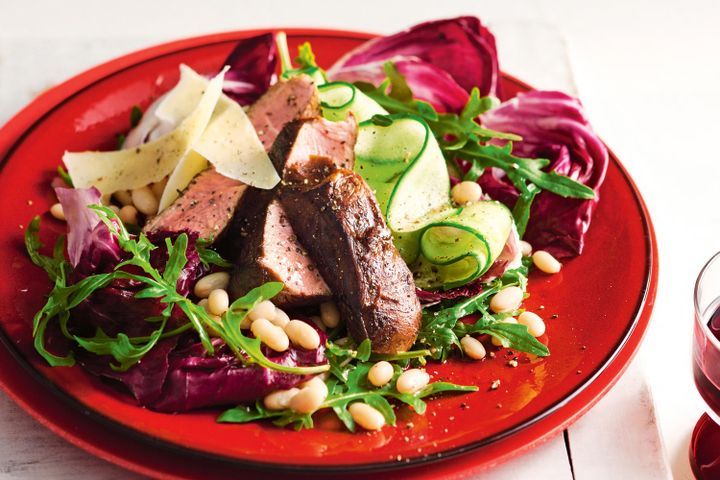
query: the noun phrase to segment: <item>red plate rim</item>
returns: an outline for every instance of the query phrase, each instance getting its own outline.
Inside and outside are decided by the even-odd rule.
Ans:
[[[619,169],[642,213],[643,230],[648,253],[643,293],[622,339],[600,366],[586,381],[563,399],[526,422],[486,439],[424,457],[412,459],[409,463],[381,462],[349,466],[287,466],[263,462],[251,462],[196,451],[154,438],[142,432],[123,425],[97,412],[88,410],[36,370],[15,347],[13,341],[0,329],[0,341],[27,373],[71,407],[79,409],[94,421],[147,443],[174,451],[252,468],[275,471],[328,473],[374,471],[411,467],[447,459],[501,441],[510,436],[519,435],[539,423],[548,423],[545,433],[530,435],[525,444],[526,449],[540,443],[575,421],[594,405],[615,383],[626,368],[636,352],[647,328],[657,289],[658,259],[655,234],[648,210],[633,180],[614,154],[610,151],[610,159]],[[290,35],[316,35],[363,39],[374,38],[376,34],[334,29],[277,28],[231,31],[176,40],[133,52],[101,64],[77,75],[43,93],[9,120],[0,130],[0,152],[4,152],[0,165],[1,169],[25,136],[53,110],[96,82],[123,69],[141,64],[167,54],[282,29]],[[0,373],[0,386],[18,404],[40,422],[65,439],[94,455],[143,474],[148,474],[148,469],[89,443],[81,436],[59,426],[51,417],[11,390],[5,377]],[[505,79],[525,89],[533,89],[529,85],[509,75],[502,73]]]

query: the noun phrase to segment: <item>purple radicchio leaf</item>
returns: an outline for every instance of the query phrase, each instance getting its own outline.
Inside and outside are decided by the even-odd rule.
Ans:
[[[273,33],[268,33],[240,40],[223,64],[231,68],[226,72],[223,88],[224,93],[242,105],[249,105],[259,98],[268,88],[275,78],[275,73],[277,57]]]
[[[373,39],[346,54],[327,71],[330,80],[363,81],[377,85],[386,77],[382,65],[387,61],[393,61],[405,77],[415,96],[430,103],[440,110],[459,112],[467,100],[468,93],[476,86],[482,95],[500,96],[500,73],[494,36],[476,17],[459,17],[423,23],[393,35]]]
[[[552,161],[546,169],[569,177],[593,189],[596,197],[590,200],[564,198],[547,191],[542,191],[534,201],[524,239],[531,243],[535,249],[543,249],[562,259],[578,255],[583,251],[585,235],[590,225],[592,213],[599,200],[599,190],[604,179],[608,163],[608,150],[590,126],[580,101],[561,92],[545,91],[522,93],[482,116],[482,123],[487,128],[519,135],[524,139],[513,144],[513,154],[524,158],[546,158]],[[518,193],[501,170],[489,169],[478,180],[485,193],[511,207],[517,199]]]

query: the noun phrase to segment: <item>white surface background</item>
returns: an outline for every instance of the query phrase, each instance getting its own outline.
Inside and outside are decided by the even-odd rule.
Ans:
[[[503,25],[523,23],[530,28],[547,28],[559,31],[568,45],[576,86],[596,130],[619,156],[637,182],[649,206],[655,224],[660,250],[660,287],[651,326],[638,361],[651,386],[667,451],[676,478],[691,478],[686,464],[689,434],[702,409],[690,376],[690,355],[693,281],[703,263],[720,247],[718,197],[720,170],[715,144],[720,128],[720,27],[720,1],[623,0],[579,1],[566,0],[396,1],[363,0],[359,2],[319,1],[172,1],[125,0],[121,2],[0,0],[0,67],[10,62],[35,63],[42,76],[2,80],[23,83],[30,86],[23,95],[0,84],[0,124],[31,99],[33,93],[47,87],[49,79],[60,80],[109,57],[160,41],[215,31],[267,26],[318,26],[384,32],[391,32],[426,19],[472,13],[503,32]],[[29,59],[12,56],[16,46],[28,41],[41,47],[43,41],[62,51],[63,41],[94,40],[67,65],[52,64],[52,73],[45,70],[42,50]],[[503,48],[513,48],[513,37],[498,36],[502,68],[512,73],[526,73],[522,65],[502,64]],[[546,87],[552,86],[541,70],[525,80]],[[542,44],[536,53],[542,57]]]

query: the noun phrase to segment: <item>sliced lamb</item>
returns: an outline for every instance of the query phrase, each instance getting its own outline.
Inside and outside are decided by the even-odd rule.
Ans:
[[[162,231],[174,232],[188,230],[197,232],[200,238],[216,239],[222,235],[232,218],[246,190],[246,186],[238,181],[227,178],[218,173],[212,167],[200,174],[190,183],[174,203],[148,222],[143,229],[146,233]],[[319,113],[317,93],[310,77],[300,76],[273,85],[248,111],[248,116],[267,151],[285,124],[295,119],[314,116]]]
[[[298,241],[281,204],[277,201],[276,192],[250,189],[247,196],[237,214],[228,237],[229,248],[237,254],[236,267],[231,278],[230,293],[233,297],[239,297],[260,284],[270,281],[279,281],[285,283],[285,289],[273,300],[280,306],[287,307],[317,304],[330,298],[331,292],[304,248]],[[338,168],[352,168],[357,127],[353,117],[343,122],[331,122],[321,118],[298,120],[288,123],[278,136],[270,152],[270,157],[284,182],[309,178],[323,178]]]
[[[391,233],[386,225],[377,202],[371,190],[361,176],[348,170],[338,170],[318,184],[295,183],[283,186],[279,196],[294,230],[316,264],[321,274],[330,287],[351,335],[357,342],[370,337],[374,353],[392,353],[406,351],[414,342],[421,322],[421,307],[416,294],[412,274],[394,246]]]

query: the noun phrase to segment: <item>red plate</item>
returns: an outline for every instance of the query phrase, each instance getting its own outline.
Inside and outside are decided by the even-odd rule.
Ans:
[[[156,413],[137,407],[130,398],[85,373],[80,367],[49,369],[33,351],[30,332],[31,319],[50,287],[43,273],[29,262],[22,245],[23,228],[37,212],[46,212],[54,199],[48,183],[64,151],[112,147],[117,134],[126,130],[132,105],[145,107],[178,80],[178,63],[185,63],[202,73],[216,73],[235,40],[258,32],[235,32],[183,40],[137,52],[92,69],[43,94],[0,130],[0,200],[5,214],[0,229],[0,247],[5,273],[0,281],[0,328],[5,346],[0,381],[11,396],[39,420],[70,441],[99,456],[145,474],[195,477],[209,470],[230,475],[239,468],[300,472],[338,471],[355,472],[406,467],[403,473],[419,473],[421,464],[458,456],[455,461],[422,466],[422,473],[429,477],[469,468],[486,468],[549,438],[585,412],[612,386],[632,358],[647,325],[656,290],[657,262],[654,234],[648,213],[633,182],[613,155],[583,256],[568,262],[559,275],[531,277],[528,309],[542,312],[548,323],[547,342],[553,354],[546,359],[522,361],[516,369],[506,365],[512,354],[499,350],[495,358],[479,363],[456,360],[427,369],[437,378],[481,387],[478,393],[443,397],[430,402],[425,417],[399,408],[399,424],[376,433],[347,434],[331,417],[321,417],[318,429],[297,432],[263,423],[224,425],[214,423],[218,410],[172,415]],[[288,31],[291,49],[305,40],[311,41],[321,65],[329,65],[344,52],[372,36],[367,34],[305,29]],[[65,227],[44,214],[43,232],[47,242]],[[503,77],[505,91],[512,94],[529,88],[511,77]],[[501,380],[498,390],[488,389],[495,379]]]

